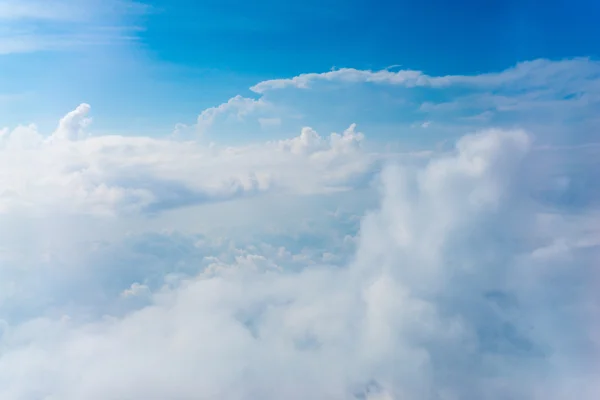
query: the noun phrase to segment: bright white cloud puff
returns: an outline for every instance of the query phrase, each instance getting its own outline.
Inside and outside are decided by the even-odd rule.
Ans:
[[[352,126],[341,135],[334,133],[324,138],[309,128],[303,129],[300,136],[291,139],[237,147],[204,146],[199,143],[141,137],[110,136],[88,137],[85,130],[91,121],[87,116],[91,106],[83,104],[62,118],[55,132],[45,139],[34,126],[21,126],[3,134],[0,144],[1,164],[0,184],[3,190],[0,199],[0,210],[7,213],[14,209],[48,207],[85,213],[105,213],[141,211],[156,211],[162,209],[206,202],[218,201],[270,191],[277,191],[304,194],[343,190],[372,171],[376,157],[361,151],[362,135]]]

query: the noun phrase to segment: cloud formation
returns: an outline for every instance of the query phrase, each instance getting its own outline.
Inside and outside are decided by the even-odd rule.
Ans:
[[[318,264],[293,271],[279,268],[275,256],[243,254],[224,262],[217,257],[196,276],[164,282],[164,287],[150,295],[149,304],[121,315],[87,322],[77,318],[43,317],[3,329],[0,362],[0,397],[10,399],[119,399],[123,398],[224,399],[462,399],[467,398],[596,399],[600,390],[593,376],[598,367],[597,273],[593,270],[599,254],[598,224],[582,225],[566,214],[550,213],[528,195],[526,173],[532,152],[531,137],[523,131],[492,130],[462,137],[452,152],[439,154],[421,165],[396,163],[385,170],[381,177],[381,205],[363,218],[353,259],[336,268]],[[286,159],[309,154],[329,159],[353,150],[356,133],[352,130],[326,141],[307,129],[296,139],[269,144],[271,158],[281,150]],[[104,152],[128,152],[127,161],[137,166],[141,147],[158,157],[166,148],[150,140],[131,142],[123,148],[122,139],[106,138]],[[121,297],[125,301],[150,294],[141,282],[130,286]],[[236,154],[231,148],[220,156]],[[173,144],[182,159],[180,144]]]
[[[600,358],[599,294],[600,206],[597,187],[600,147],[593,141],[591,112],[597,110],[598,66],[594,61],[580,59],[557,62],[538,60],[499,73],[465,77],[429,77],[420,73],[344,70],[258,84],[260,98],[237,97],[201,113],[196,126],[202,135],[183,141],[190,127],[179,124],[173,137],[93,136],[90,106],[85,103],[65,115],[52,133],[42,134],[34,124],[0,129],[0,396],[10,400],[155,398],[190,399],[481,399],[597,399],[600,392],[595,376]],[[308,127],[307,120],[322,116],[338,124],[341,115],[380,121],[390,108],[402,119],[404,109],[416,113],[393,128],[407,142],[409,129],[418,128],[418,141],[452,126],[453,131],[421,152],[400,152],[388,142],[368,141],[353,122],[341,134]],[[233,122],[246,137],[253,137],[249,125],[278,132],[279,136],[229,146],[205,143],[209,139],[223,143],[224,124]],[[574,132],[571,143],[556,141],[552,129]],[[322,83],[339,85],[340,90],[322,90]],[[290,89],[298,103],[281,94]],[[289,120],[303,124],[290,130]]]
[[[352,126],[341,135],[335,134],[323,138],[310,128],[305,128],[297,138],[236,147],[206,146],[194,141],[182,141],[141,137],[108,136],[92,137],[85,131],[92,120],[87,117],[91,106],[83,104],[62,118],[55,132],[49,137],[42,136],[34,125],[18,127],[2,135],[0,145],[2,160],[0,210],[4,212],[50,207],[56,210],[84,213],[102,213],[155,212],[170,208],[229,199],[272,191],[285,193],[306,194],[344,190],[371,173],[376,166],[377,158],[361,150],[362,135]]]
[[[580,75],[577,80],[589,78],[598,78],[600,67],[598,62],[583,58],[577,58],[557,62],[545,59],[522,62],[513,67],[500,72],[471,75],[430,76],[420,71],[410,70],[391,71],[387,70],[374,71],[368,70],[359,70],[352,68],[343,68],[323,73],[312,73],[302,74],[292,78],[267,80],[252,86],[251,90],[257,93],[265,93],[269,91],[291,87],[306,89],[313,83],[320,81],[335,81],[349,83],[361,83],[365,82],[413,87],[417,86],[442,87],[456,85],[490,87],[524,85],[533,87],[550,86],[548,82],[567,77],[573,78],[574,70]]]
[[[262,81],[251,87],[257,98],[237,96],[218,107],[220,119],[212,118],[213,132],[223,133],[241,128],[232,129],[231,122],[239,120],[242,104],[248,105],[243,109],[244,129],[256,135],[268,129],[262,121],[276,118],[281,131],[297,131],[300,125],[313,126],[318,130],[328,126],[330,120],[354,122],[370,132],[370,136],[390,141],[401,135],[405,145],[433,146],[437,142],[457,139],[466,132],[494,127],[506,129],[521,128],[527,129],[539,143],[570,145],[597,141],[592,133],[600,128],[600,121],[596,115],[600,104],[600,62],[585,57],[561,60],[541,59],[519,63],[502,71],[470,75],[432,76],[420,71],[408,70],[393,71],[389,70],[372,71],[347,68],[320,73],[302,74],[294,77]],[[426,134],[422,134],[423,121],[428,121]],[[203,117],[198,125],[203,128]]]
[[[87,117],[91,108],[88,104],[83,103],[74,110],[70,112],[60,120],[57,130],[53,133],[53,137],[57,139],[70,140],[76,140],[82,137],[84,129],[91,123],[91,119]]]

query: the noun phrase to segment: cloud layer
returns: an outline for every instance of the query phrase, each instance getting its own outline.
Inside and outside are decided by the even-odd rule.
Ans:
[[[597,274],[599,224],[582,226],[567,215],[547,213],[524,189],[527,164],[531,154],[531,138],[523,131],[490,130],[461,138],[452,152],[438,155],[421,165],[396,162],[381,174],[381,206],[363,217],[353,258],[333,268],[322,262],[295,270],[281,268],[285,249],[265,256],[242,251],[234,258],[213,257],[198,275],[165,279],[163,288],[154,292],[142,283],[133,283],[121,296],[124,302],[139,299],[144,305],[120,315],[87,321],[74,317],[43,317],[3,328],[0,362],[0,395],[8,399],[121,399],[125,398],[220,399],[414,399],[597,398],[600,389],[592,377],[598,367]],[[111,155],[119,154],[119,171],[139,166],[142,153],[148,169],[171,148],[180,160],[192,157],[177,143],[105,138],[78,143],[89,161],[101,156],[99,165],[110,165]],[[330,161],[354,151],[356,136],[353,129],[326,141],[307,128],[298,138],[267,145],[270,157],[281,170],[291,158],[303,156],[304,163],[316,156]],[[244,150],[242,159],[267,157],[262,149]],[[178,164],[178,176],[198,168]],[[223,152],[218,159],[237,153],[232,149]],[[327,170],[311,170],[317,176]]]
[[[430,77],[418,72],[340,70],[260,83],[253,88],[260,98],[237,97],[199,114],[192,138],[189,127],[179,124],[171,137],[92,135],[92,107],[83,103],[60,119],[55,129],[43,134],[34,124],[0,129],[0,398],[12,400],[139,399],[434,399],[597,399],[600,391],[595,374],[600,366],[599,282],[600,240],[600,193],[597,188],[600,149],[593,134],[598,103],[598,65],[594,61],[579,59],[556,62],[538,60],[498,73],[464,77]],[[394,146],[395,136],[363,135],[348,117],[391,123],[403,146]],[[244,137],[226,146],[228,131]],[[252,136],[253,132],[271,132],[268,138]],[[323,129],[323,118],[338,127]],[[325,133],[348,126],[342,133]]]
[[[91,121],[87,116],[90,106],[83,104],[62,118],[54,133],[48,137],[42,136],[35,126],[20,126],[11,131],[5,130],[0,140],[2,159],[0,210],[5,213],[20,209],[29,210],[41,207],[52,207],[60,211],[109,214],[133,212],[152,212],[175,207],[223,200],[270,191],[304,194],[343,190],[354,186],[376,168],[377,158],[361,150],[362,135],[352,126],[341,134],[333,134],[323,138],[310,128],[304,128],[296,138],[238,147],[205,146],[197,142],[117,136],[88,137],[85,130]]]

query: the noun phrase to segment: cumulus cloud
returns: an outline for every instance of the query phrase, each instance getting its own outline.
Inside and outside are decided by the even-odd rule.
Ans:
[[[3,135],[0,145],[1,161],[0,183],[4,194],[0,199],[0,209],[4,212],[20,208],[52,207],[57,210],[85,213],[100,213],[157,212],[164,209],[254,195],[270,191],[286,193],[305,194],[343,190],[372,172],[377,160],[370,154],[361,150],[362,135],[354,132],[354,126],[340,135],[334,133],[328,137],[322,137],[308,127],[296,138],[237,147],[205,146],[197,142],[118,136],[87,137],[85,131],[91,121],[87,116],[91,106],[83,104],[62,118],[56,131],[47,138],[40,134],[35,126],[21,126]]]
[[[260,98],[236,97],[199,115],[196,128],[222,144],[228,123],[260,126],[289,135],[231,146],[184,139],[194,127],[178,124],[171,138],[92,135],[89,105],[83,104],[62,118],[54,132],[45,134],[32,124],[0,131],[0,399],[120,399],[124,398],[315,399],[597,399],[600,393],[596,378],[600,346],[596,265],[600,259],[600,217],[597,187],[600,146],[589,141],[590,129],[574,132],[575,145],[547,141],[556,121],[582,120],[569,128],[594,125],[588,114],[597,105],[598,64],[580,59],[556,62],[537,60],[497,73],[463,77],[431,77],[415,71],[383,72],[344,70],[261,83],[255,88]],[[351,122],[368,116],[381,123],[390,103],[401,118],[406,116],[396,108],[413,107],[416,114],[394,128],[393,135],[421,127],[417,138],[433,137],[449,123],[443,116],[470,123],[452,148],[451,134],[421,152],[405,154],[371,140],[371,131],[360,122],[369,140]],[[305,123],[305,117],[317,122],[319,113],[336,122],[351,116],[343,132],[324,135],[320,126]],[[416,90],[418,97],[397,101],[389,87]],[[480,125],[532,127],[531,120],[540,120],[536,129],[470,129]],[[285,90],[292,90],[314,113],[286,101]],[[344,91],[318,91],[322,82],[340,82]],[[386,85],[385,95],[363,90]],[[423,101],[431,89],[437,102]],[[289,130],[290,118],[303,125]]]
[[[86,117],[92,108],[87,104],[83,103],[74,110],[70,112],[61,119],[57,128],[53,135],[56,139],[76,140],[83,137],[85,128],[91,123],[91,118]]]
[[[270,105],[262,99],[257,100],[237,95],[226,102],[215,107],[211,107],[202,111],[197,119],[197,129],[201,134],[206,132],[214,123],[218,117],[223,116],[234,115],[239,120],[251,113],[268,108]]]
[[[462,137],[452,152],[439,154],[421,164],[394,163],[381,176],[381,204],[362,219],[354,258],[337,268],[315,265],[298,270],[278,269],[277,257],[288,257],[284,248],[268,256],[242,252],[226,261],[216,259],[196,276],[165,282],[163,289],[154,291],[149,304],[122,315],[87,321],[76,318],[45,317],[3,328],[0,362],[0,397],[10,399],[218,398],[223,399],[494,399],[517,398],[548,399],[596,399],[600,393],[594,374],[598,367],[597,275],[593,269],[598,259],[598,223],[583,226],[564,213],[551,213],[532,197],[526,187],[532,149],[532,138],[523,131],[492,130]],[[331,159],[323,154],[354,154],[358,135],[353,128],[326,141],[308,128],[296,139],[268,144],[270,159],[285,150],[277,165],[297,156]],[[123,138],[107,138],[102,152],[127,155],[128,165],[118,165],[121,172],[148,159],[148,148],[156,158],[165,153],[165,145],[139,138],[123,147]],[[141,281],[130,287],[124,296],[148,291]],[[227,158],[250,150],[227,149],[219,156]],[[85,141],[88,157],[100,144]],[[178,143],[172,143],[180,159],[187,157]],[[267,156],[253,148],[252,159]],[[325,170],[310,170],[317,175]]]
[[[494,127],[509,129],[516,127],[525,128],[537,136],[537,140],[546,144],[555,143],[572,144],[596,140],[590,135],[600,127],[596,112],[600,106],[600,63],[587,57],[561,60],[541,59],[523,62],[504,70],[481,74],[437,76],[420,71],[408,70],[393,71],[385,70],[376,71],[347,68],[320,73],[312,73],[260,82],[251,88],[264,101],[287,111],[285,115],[270,115],[282,118],[282,127],[295,126],[300,123],[318,128],[330,120],[356,122],[372,136],[383,136],[387,139],[421,124],[425,121],[436,121],[428,127],[427,135],[421,135],[417,141],[407,134],[403,139],[414,144],[432,146],[438,141],[450,139],[455,140],[465,132]],[[269,115],[258,115],[254,118],[265,118]]]

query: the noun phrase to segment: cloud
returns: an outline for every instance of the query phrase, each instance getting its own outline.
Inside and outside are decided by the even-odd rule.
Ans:
[[[311,83],[315,81],[340,81],[350,83],[370,82],[379,83],[412,86],[418,86],[428,84],[430,78],[419,71],[403,70],[404,71],[392,72],[387,70],[377,71],[359,70],[351,68],[343,68],[323,73],[310,73],[304,74],[288,79],[278,79],[263,81],[251,87],[251,90],[257,93],[264,93],[270,90],[282,89],[292,87],[304,89],[309,88]]]
[[[279,132],[296,132],[306,125],[318,131],[333,129],[330,121],[344,121],[345,125],[356,123],[363,129],[369,132],[372,139],[390,141],[400,137],[405,147],[434,147],[437,142],[458,139],[462,134],[491,127],[507,129],[521,128],[530,132],[543,145],[569,145],[595,141],[593,134],[600,126],[596,111],[600,106],[600,62],[585,57],[561,60],[541,59],[519,63],[514,66],[498,72],[468,75],[432,76],[420,71],[406,70],[396,71],[384,70],[380,71],[360,70],[348,68],[320,73],[303,74],[293,77],[259,82],[251,88],[259,97],[253,98],[237,96],[219,106],[202,113],[197,124],[203,133],[218,133],[219,139],[240,140],[239,132],[246,132],[244,137],[273,135],[274,131],[265,121],[277,121]],[[427,127],[426,135],[414,135],[411,129],[420,126]]]
[[[258,100],[247,98],[237,95],[226,102],[218,106],[205,109],[200,114],[197,119],[197,128],[199,133],[203,134],[214,124],[215,120],[221,116],[234,115],[239,120],[243,119],[246,115],[269,107],[269,104],[260,99]]]
[[[258,121],[262,128],[270,127],[276,127],[280,125],[281,123],[281,118],[277,118],[273,117],[275,118],[259,118]]]
[[[92,0],[0,0],[0,20],[13,21],[70,21],[87,22],[95,16],[118,15],[124,13],[132,13],[130,14],[143,13],[149,11],[150,6],[142,2],[126,0],[110,0],[106,1]]]
[[[590,141],[596,95],[597,63],[581,59],[558,62],[539,60],[496,73],[465,77],[429,77],[419,73],[392,75],[355,70],[266,84],[259,98],[236,97],[199,115],[197,128],[219,143],[204,144],[204,138],[183,140],[193,127],[177,125],[172,138],[133,136],[92,136],[89,105],[83,104],[62,118],[54,132],[46,134],[30,124],[0,131],[0,399],[227,398],[408,399],[596,399],[600,392],[595,376],[599,366],[598,275],[594,268],[600,258],[600,222],[597,143]],[[278,120],[271,139],[254,137],[251,127]],[[436,121],[416,134],[422,151],[410,152],[410,127],[422,127],[424,121]],[[255,140],[230,146],[222,145],[229,130]],[[559,143],[552,134],[558,127],[572,133],[573,143]],[[392,137],[371,133],[393,116]],[[326,136],[323,119],[348,129]],[[339,83],[338,91],[320,84]]]
[[[330,148],[334,151],[334,154],[352,153],[360,148],[360,144],[364,137],[362,133],[355,132],[356,125],[352,124],[348,129],[344,131],[342,135],[334,133],[331,136],[329,141],[323,140],[315,131],[310,128],[304,128],[299,136],[295,138],[278,142],[280,147],[295,154],[318,154],[320,158],[330,158],[331,156],[324,153],[319,154],[323,150]]]
[[[237,147],[205,146],[197,142],[118,136],[87,137],[85,131],[91,121],[87,116],[91,106],[83,104],[62,118],[55,132],[45,139],[34,125],[19,127],[3,135],[0,149],[2,169],[6,173],[0,174],[0,183],[5,194],[0,201],[0,209],[7,213],[17,208],[52,209],[84,213],[101,214],[151,212],[208,202],[221,201],[273,191],[284,193],[306,194],[336,191],[353,187],[376,169],[376,158],[361,149],[362,134],[356,133],[353,126],[341,135],[333,134],[329,137],[322,137],[309,128],[304,129],[298,138]]]
[[[87,104],[83,103],[63,117],[60,121],[57,130],[53,133],[53,137],[57,139],[70,140],[76,140],[84,136],[83,130],[91,123],[91,119],[86,116],[89,114],[91,107]]]
[[[252,91],[262,94],[272,90],[283,89],[292,87],[306,89],[318,81],[335,81],[347,83],[370,83],[411,87],[425,86],[439,88],[455,85],[478,86],[489,87],[520,84],[549,87],[547,79],[552,81],[568,76],[572,76],[575,71],[583,78],[591,77],[598,78],[600,67],[598,62],[583,58],[576,58],[557,62],[545,59],[523,62],[502,72],[471,75],[430,76],[420,71],[410,70],[391,71],[387,70],[374,71],[349,68],[344,68],[322,73],[311,73],[303,74],[287,79],[276,79],[263,81],[251,87]]]
[[[141,284],[137,283],[133,283],[130,287],[130,288],[125,290],[122,292],[122,296],[127,297],[143,296],[148,294],[149,290],[148,286]]]
[[[411,125],[411,128],[419,128],[426,129],[430,127],[432,123],[431,121],[426,121],[417,123]]]
[[[140,29],[132,24],[134,17],[147,13],[148,7],[140,3],[127,0],[110,0],[106,1],[88,0],[83,1],[69,0],[50,0],[46,1],[32,0],[1,0],[0,5],[0,20],[2,24],[0,31],[0,55],[34,52],[41,50],[54,50],[81,49],[87,46],[112,44],[127,42],[136,37],[136,32]]]
[[[594,374],[598,367],[597,277],[592,269],[598,259],[598,222],[591,213],[578,217],[549,211],[531,197],[528,188],[533,152],[531,136],[520,130],[489,130],[461,138],[452,152],[440,153],[418,164],[394,163],[381,174],[381,205],[362,219],[355,255],[345,264],[334,268],[318,264],[297,270],[279,269],[279,260],[289,258],[285,249],[263,254],[231,248],[227,259],[207,258],[208,266],[193,277],[165,281],[163,289],[153,291],[150,303],[121,315],[91,320],[46,316],[3,328],[0,362],[0,397],[10,399],[58,398],[63,399],[161,398],[282,399],[456,399],[469,398],[596,399],[600,393]],[[296,139],[268,144],[270,158],[285,166],[277,151],[285,151],[285,160],[300,155],[353,152],[358,137],[354,127],[327,142],[308,128]],[[181,159],[189,156],[175,143],[166,144],[139,138],[123,147],[121,138],[105,138],[104,152],[117,152],[134,165],[148,158],[148,148],[157,157],[173,146]],[[229,149],[219,156],[226,158],[246,150]],[[267,155],[253,148],[252,156],[262,160]],[[139,282],[128,290],[137,291],[146,283]],[[71,144],[87,143],[89,155],[94,142],[80,141]],[[156,241],[145,249],[161,249]]]
[[[25,1],[3,0],[0,4],[0,19],[7,20],[38,19],[36,20],[54,20],[71,19],[78,14],[75,8],[70,14],[67,7],[68,2],[63,1],[53,1],[51,0],[47,2],[26,0]]]

